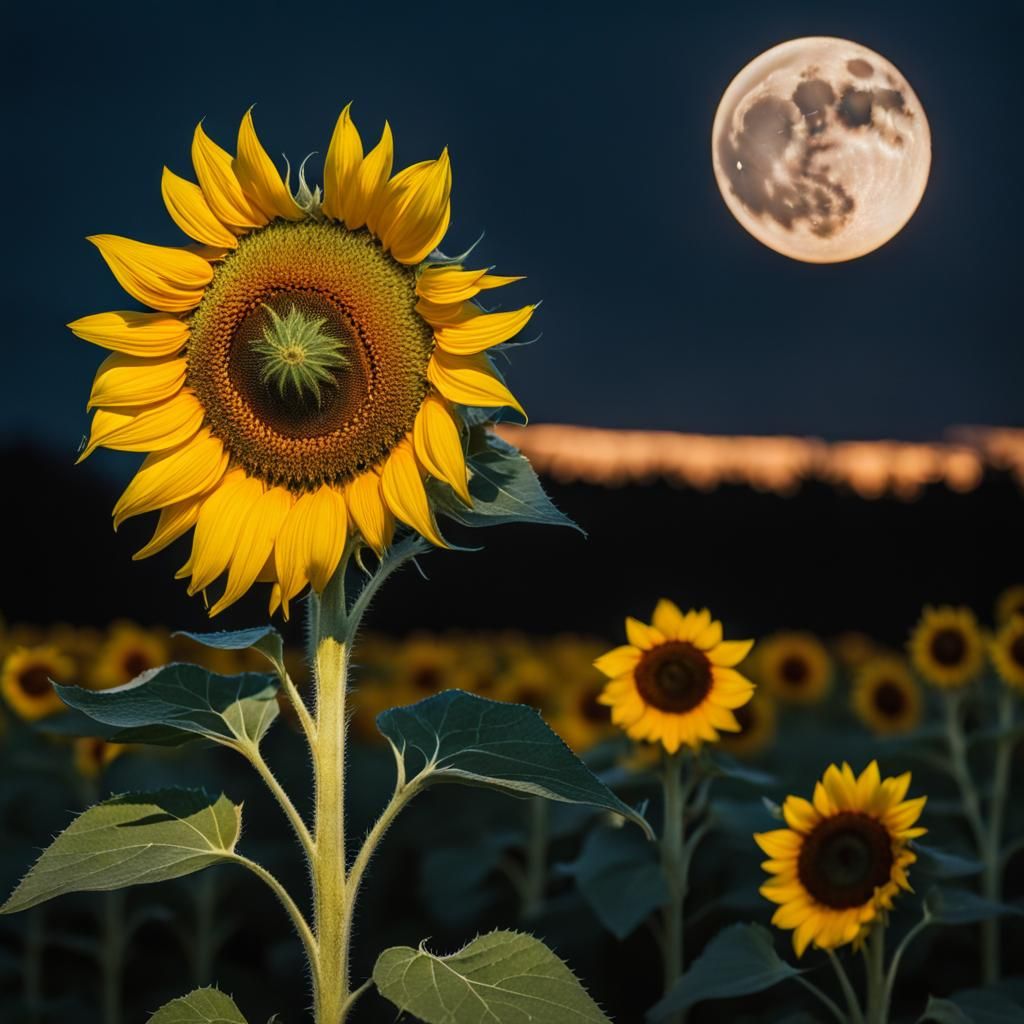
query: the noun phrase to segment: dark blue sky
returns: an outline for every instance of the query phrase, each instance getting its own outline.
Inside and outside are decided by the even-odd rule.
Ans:
[[[605,14],[599,4],[297,4],[252,2],[179,6],[133,3],[17,4],[5,18],[3,107],[7,289],[0,429],[72,452],[88,426],[83,405],[100,352],[72,337],[62,324],[85,313],[130,306],[83,235],[106,231],[169,244],[181,240],[162,207],[158,186],[162,164],[189,175],[189,140],[196,120],[232,149],[238,120],[251,102],[267,150],[294,158],[325,148],[336,114],[350,98],[365,138],[390,118],[401,165],[451,149],[455,178],[449,251],[459,251],[486,230],[478,257],[503,273],[526,273],[515,300],[545,299],[535,320],[543,341],[516,353],[509,380],[535,420],[719,432],[788,432],[838,436],[937,438],[946,425],[967,422],[1024,425],[1024,353],[1018,316],[1022,146],[1019,127],[1021,3],[968,3],[630,3]],[[718,195],[708,158],[710,126],[720,93],[742,65],[773,43],[809,33],[847,36],[882,52],[906,74],[926,108],[935,142],[930,188],[910,225],[885,248],[849,265],[815,266],[792,262],[760,246],[736,224]]]

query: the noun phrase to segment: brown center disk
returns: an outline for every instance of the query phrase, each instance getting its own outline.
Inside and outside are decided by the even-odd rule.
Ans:
[[[688,642],[672,641],[645,652],[635,671],[637,689],[645,703],[668,713],[686,713],[701,704],[710,690],[713,682],[711,665],[704,653]]]
[[[210,426],[237,462],[251,474],[269,483],[310,490],[325,482],[342,483],[381,463],[412,426],[429,386],[425,374],[433,346],[433,331],[416,311],[415,270],[393,261],[366,230],[351,232],[337,224],[308,220],[296,223],[279,220],[239,240],[238,248],[215,269],[214,277],[192,319],[186,382],[204,406]],[[332,372],[333,380],[321,388],[320,400],[288,390],[283,394],[263,377],[263,359],[253,348],[271,322],[265,303],[284,319],[293,307],[307,319],[325,319],[322,332],[343,341],[347,364]]]
[[[21,689],[26,695],[34,697],[42,696],[52,689],[47,667],[42,665],[34,665],[25,669],[17,676]]]
[[[937,663],[945,667],[955,667],[963,661],[967,651],[967,642],[962,632],[956,628],[947,627],[939,630],[934,634],[931,643],[931,652],[934,659]]]
[[[1024,668],[1024,633],[1015,639],[1010,648],[1010,658],[1019,666]]]
[[[876,708],[880,713],[889,718],[898,718],[906,710],[907,704],[906,694],[900,686],[890,680],[885,680],[877,684],[874,693],[874,703]]]
[[[810,668],[806,660],[798,655],[789,655],[782,660],[779,666],[779,673],[782,680],[787,686],[796,689],[800,689],[808,682],[810,675]]]
[[[890,881],[893,858],[889,833],[881,823],[859,812],[844,812],[820,822],[804,840],[798,859],[798,874],[802,885],[817,901],[833,909],[844,909],[864,904],[871,898],[875,889]]]

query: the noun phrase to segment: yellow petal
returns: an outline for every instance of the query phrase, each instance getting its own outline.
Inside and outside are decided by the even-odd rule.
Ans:
[[[346,542],[347,516],[343,497],[331,487],[324,484],[318,491],[304,494],[292,508],[279,533],[274,550],[276,574],[281,590],[280,598],[285,617],[289,615],[289,602],[309,582],[315,591],[322,592],[336,569]]]
[[[467,506],[472,506],[472,499],[469,492],[467,470],[459,427],[446,402],[431,393],[423,402],[414,423],[413,436],[416,455],[425,468],[436,478],[448,484]]]
[[[363,148],[359,133],[351,118],[351,103],[346,106],[337,120],[325,160],[324,171],[324,196],[322,206],[325,215],[341,221],[346,220],[346,211],[350,194],[356,186],[356,178],[363,159]]]
[[[119,236],[103,234],[91,236],[87,240],[95,244],[117,280],[130,295],[152,308],[168,312],[182,312],[193,308],[199,304],[205,287],[212,279],[213,271],[209,263],[199,256],[185,249],[151,245]]]
[[[451,169],[447,148],[436,161],[429,162],[404,178],[397,176],[389,185],[375,230],[384,245],[399,262],[410,264],[419,263],[435,249],[447,230],[450,218]]]
[[[197,521],[202,502],[202,496],[196,496],[166,507],[160,510],[158,522],[150,541],[131,556],[133,560],[140,560],[151,556],[162,550],[193,527]]]
[[[225,592],[210,610],[211,618],[244,595],[257,579],[271,555],[280,529],[292,506],[293,499],[289,492],[278,486],[267,490],[251,508],[238,535],[231,561]]]
[[[666,638],[657,628],[648,625],[632,617],[627,617],[625,621],[626,632],[629,643],[643,651],[649,650],[664,643]]]
[[[203,428],[194,438],[176,448],[149,454],[113,509],[115,530],[127,518],[164,507],[209,490],[223,475],[229,459],[220,440],[210,434],[209,428]]]
[[[191,595],[207,588],[227,569],[243,524],[249,512],[264,493],[264,485],[257,479],[248,477],[243,469],[235,469],[226,474],[220,484],[203,502],[198,518],[190,558],[177,576],[192,575],[187,592]]]
[[[156,359],[113,353],[104,360],[96,373],[86,410],[99,406],[111,407],[145,405],[165,400],[179,391],[184,381],[186,366],[185,358],[167,357]]]
[[[802,846],[803,838],[800,834],[788,829],[778,829],[769,832],[753,834],[753,838],[761,848],[769,857],[780,858],[795,856]]]
[[[204,413],[203,407],[190,391],[181,391],[172,398],[154,405],[113,409],[98,409],[94,415],[88,445],[79,457],[79,463],[100,446],[123,451],[160,451],[177,446],[194,436],[202,424]]]
[[[632,672],[641,658],[641,652],[631,645],[622,645],[607,652],[596,659],[593,664],[600,672],[612,679]]]
[[[507,407],[514,409],[526,418],[525,411],[501,380],[485,354],[463,357],[436,350],[429,361],[427,374],[430,381],[444,397],[453,402],[469,406],[486,408]]]
[[[234,172],[231,156],[208,137],[201,123],[196,126],[192,146],[192,160],[201,189],[212,212],[222,223],[236,229],[246,230],[262,226],[269,220],[246,196]]]
[[[237,244],[236,236],[218,220],[211,210],[199,186],[180,177],[164,166],[161,184],[161,189],[165,205],[171,217],[183,232],[200,243],[219,248],[234,248]]]
[[[754,640],[743,640],[741,641],[724,641],[707,652],[707,657],[713,665],[724,667],[732,667],[741,663],[749,653],[754,644]]]
[[[654,612],[652,620],[654,626],[669,640],[679,639],[679,635],[684,620],[682,612],[674,602],[664,598],[659,600]]]
[[[718,621],[711,621],[707,626],[697,633],[693,641],[695,645],[703,650],[707,650],[713,648],[718,644],[722,642],[722,624]]]
[[[369,471],[353,479],[347,486],[345,492],[346,505],[354,528],[379,556],[390,543],[394,532],[394,518],[382,495],[380,475],[374,471]]]
[[[464,302],[441,304],[420,297],[415,308],[420,316],[433,326],[440,326],[448,324],[461,323],[481,315],[481,311],[470,303]]]
[[[189,338],[188,324],[164,313],[147,313],[131,311],[115,311],[90,315],[71,322],[67,325],[77,337],[110,350],[140,357],[157,357],[179,353]]]
[[[416,287],[418,295],[426,301],[442,305],[467,301],[479,293],[478,283],[486,274],[486,269],[465,270],[458,266],[435,266],[426,268],[418,275]]]
[[[805,833],[810,831],[820,820],[819,814],[811,803],[804,798],[790,795],[783,804],[783,814],[787,824],[796,831]]]
[[[304,219],[305,215],[295,202],[276,168],[257,137],[250,108],[243,117],[239,130],[237,144],[237,154],[232,165],[236,177],[247,198],[270,218],[279,217],[292,220]]]
[[[514,311],[478,315],[461,323],[455,323],[436,327],[434,332],[437,343],[445,351],[455,355],[470,355],[478,353],[508,340],[518,333],[529,321],[536,306],[530,305]]]
[[[385,502],[397,518],[419,532],[439,548],[448,546],[440,536],[424,486],[421,467],[416,460],[411,443],[406,439],[399,443],[388,457],[381,475],[381,492]]]
[[[345,223],[350,229],[355,230],[374,218],[390,174],[393,162],[393,141],[390,126],[386,121],[380,141],[366,156],[360,165],[345,203]]]

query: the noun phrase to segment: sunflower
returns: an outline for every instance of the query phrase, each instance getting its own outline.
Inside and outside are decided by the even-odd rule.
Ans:
[[[721,623],[713,620],[708,609],[690,610],[684,615],[673,602],[661,599],[655,609],[651,626],[630,617],[626,619],[627,645],[617,647],[595,660],[595,666],[609,679],[598,701],[611,707],[612,721],[626,730],[632,739],[660,742],[669,753],[675,753],[683,745],[697,749],[704,741],[717,742],[720,731],[737,732],[740,728],[733,711],[749,702],[755,686],[735,669],[753,647],[753,640],[723,641]]]
[[[0,676],[0,688],[9,707],[22,718],[29,721],[34,721],[64,709],[64,705],[54,689],[51,680],[61,683],[72,683],[75,673],[75,662],[52,644],[33,647],[17,647],[5,658]]]
[[[923,704],[920,689],[904,659],[893,655],[882,655],[867,662],[859,671],[854,681],[852,703],[855,713],[872,732],[882,735],[903,734],[911,732],[920,722]]]
[[[973,681],[981,672],[985,659],[985,645],[975,614],[966,607],[929,607],[924,608],[921,618],[912,633],[909,643],[910,655],[915,668],[928,682],[946,689],[959,688]]]
[[[164,169],[161,190],[170,217],[197,245],[161,247],[106,233],[90,237],[123,289],[150,309],[89,315],[68,325],[76,335],[112,351],[96,375],[88,405],[96,410],[83,458],[99,447],[150,453],[113,510],[115,529],[129,517],[159,510],[155,533],[135,557],[146,558],[194,528],[191,555],[179,572],[193,595],[227,577],[209,613],[218,614],[260,581],[271,583],[270,610],[284,609],[307,584],[322,592],[349,540],[381,552],[390,544],[397,520],[443,547],[424,480],[432,476],[470,505],[461,407],[522,410],[491,363],[488,350],[519,333],[536,307],[487,313],[474,299],[518,279],[464,267],[436,251],[449,224],[451,175],[448,153],[392,174],[393,146],[389,125],[367,153],[347,106],[338,119],[325,159],[323,188],[310,189],[301,170],[294,196],[257,138],[250,110],[242,120],[234,157],[196,126],[191,157],[198,185]]]
[[[1014,585],[1001,592],[996,600],[995,609],[996,622],[1000,625],[1015,617],[1024,616],[1024,585]]]
[[[76,771],[84,778],[91,780],[97,779],[109,765],[127,749],[127,745],[105,741],[98,738],[82,737],[75,740],[73,746],[73,760]]]
[[[93,665],[90,680],[92,686],[98,689],[105,689],[124,685],[145,672],[163,665],[170,659],[171,648],[165,637],[156,631],[143,629],[130,622],[121,621],[113,624],[106,639],[100,647]]]
[[[893,898],[901,889],[910,891],[906,868],[918,859],[907,844],[927,831],[915,826],[927,798],[904,799],[911,781],[910,772],[883,780],[874,761],[856,778],[849,765],[831,765],[815,788],[813,803],[796,796],[788,796],[782,809],[788,828],[753,835],[769,859],[761,865],[773,876],[759,890],[765,898],[778,905],[771,922],[783,929],[794,930],[793,943],[798,958],[811,943],[824,950],[862,941],[870,924],[892,908]]]
[[[1018,615],[1008,621],[1000,628],[991,644],[991,657],[998,673],[1005,682],[1018,689],[1024,691],[1024,615]]]
[[[734,710],[734,715],[740,727],[739,732],[724,734],[721,738],[721,747],[726,753],[742,758],[754,757],[769,747],[775,738],[777,713],[775,701],[766,693],[757,689],[748,703]]]
[[[869,635],[859,631],[848,630],[836,637],[832,644],[832,650],[837,661],[844,667],[848,669],[858,669],[877,654],[878,648],[874,641]]]
[[[828,692],[832,676],[832,665],[826,648],[813,634],[805,632],[782,632],[769,637],[760,644],[756,664],[756,676],[770,694],[783,702],[795,704],[813,704],[819,702]]]

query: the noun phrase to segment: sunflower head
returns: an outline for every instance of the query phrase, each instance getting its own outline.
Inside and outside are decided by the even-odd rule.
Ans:
[[[673,603],[663,598],[655,609],[652,623],[648,625],[633,618],[626,618],[627,643],[600,656],[593,664],[609,679],[598,701],[611,707],[611,719],[632,738],[662,744],[667,752],[674,753],[682,746],[698,749],[702,743],[718,741],[720,732],[737,732],[740,728],[733,711],[749,702],[755,686],[735,669],[752,649],[753,640],[724,641],[721,622],[713,620],[708,609],[683,612]]]
[[[75,673],[75,664],[73,660],[52,644],[32,647],[17,647],[7,655],[0,670],[0,689],[8,706],[20,717],[28,721],[34,721],[64,709],[64,705],[55,691],[51,681],[66,684],[73,681]]]
[[[991,658],[1000,677],[1009,685],[1024,692],[1024,615],[1018,615],[1006,621],[996,634],[991,644]]]
[[[721,737],[721,747],[727,753],[743,759],[756,757],[772,745],[776,734],[777,709],[774,699],[761,689],[756,689],[749,702],[733,710],[740,731],[733,733],[724,733]]]
[[[73,761],[76,771],[85,779],[94,780],[100,777],[107,766],[123,753],[127,748],[125,744],[114,743],[91,737],[80,737],[75,740],[73,746]]]
[[[852,697],[853,709],[862,722],[873,732],[880,735],[906,734],[912,731],[920,722],[923,704],[921,691],[904,659],[893,655],[885,655],[868,661],[860,670],[855,678]]]
[[[975,614],[969,608],[946,606],[936,607],[926,606],[911,635],[909,646],[912,663],[921,676],[930,683],[943,689],[957,689],[974,681],[983,669],[985,660],[985,644]]]
[[[793,704],[816,704],[828,693],[832,677],[832,664],[826,648],[813,634],[805,632],[780,632],[764,640],[759,646],[756,662],[756,677],[769,693],[780,701]]]
[[[1009,587],[1000,593],[996,600],[995,609],[996,623],[1000,625],[1016,617],[1024,616],[1024,585],[1015,585]]]
[[[115,527],[130,516],[159,511],[155,534],[135,557],[150,556],[194,528],[191,555],[179,572],[193,595],[223,581],[210,614],[224,610],[260,580],[271,584],[271,611],[288,605],[306,585],[321,592],[350,544],[384,552],[399,523],[444,547],[435,516],[436,497],[470,506],[467,408],[475,424],[505,407],[523,413],[490,360],[489,350],[511,339],[529,322],[535,306],[488,313],[477,297],[519,280],[464,266],[438,252],[450,220],[451,167],[448,152],[393,173],[393,141],[389,126],[367,151],[347,107],[337,121],[325,161],[323,190],[309,188],[302,173],[294,195],[256,136],[251,111],[241,121],[235,155],[218,146],[199,124],[191,144],[195,183],[164,169],[161,192],[169,215],[195,245],[165,248],[106,233],[90,238],[123,288],[148,310],[95,313],[69,325],[78,336],[112,351],[97,373],[88,405],[96,411],[83,458],[99,447],[149,453],[114,510]]]
[[[130,622],[122,621],[113,624],[104,643],[100,647],[90,673],[90,683],[93,688],[104,689],[124,685],[145,672],[163,665],[169,660],[171,648],[164,634],[155,630],[145,630]]]
[[[762,866],[772,877],[759,890],[765,898],[778,905],[771,921],[780,928],[793,931],[794,950],[799,958],[810,944],[826,950],[862,941],[870,925],[890,910],[897,892],[910,889],[906,870],[917,858],[908,844],[927,830],[915,826],[927,798],[905,799],[911,780],[910,773],[881,780],[876,761],[856,777],[848,764],[830,766],[816,785],[812,801],[789,795],[782,808],[787,827],[753,836],[769,859]]]

